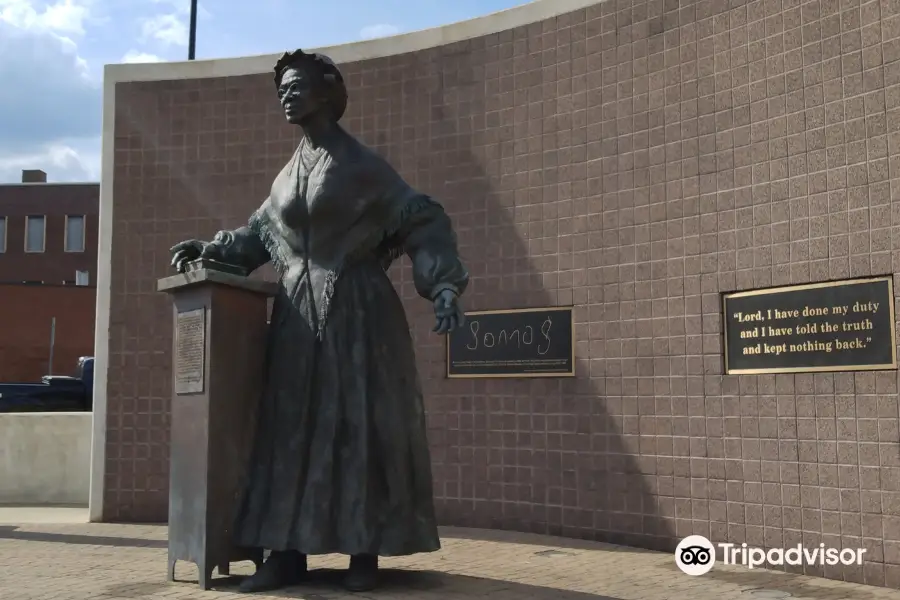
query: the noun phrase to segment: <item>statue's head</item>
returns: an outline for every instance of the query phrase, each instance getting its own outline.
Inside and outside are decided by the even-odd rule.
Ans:
[[[334,121],[338,121],[344,113],[347,103],[347,93],[343,78],[336,65],[326,56],[314,53],[305,53],[299,49],[293,52],[286,53],[276,62],[274,79],[279,99],[284,109],[287,120],[293,124],[300,124],[322,111],[327,111]]]

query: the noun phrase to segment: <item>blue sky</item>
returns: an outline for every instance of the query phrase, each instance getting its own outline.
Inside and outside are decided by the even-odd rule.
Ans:
[[[103,65],[111,63],[186,60],[190,0],[0,0],[0,115],[0,183],[19,181],[21,169],[41,167],[52,181],[83,181],[99,179],[100,149],[100,116]],[[299,0],[200,0],[197,59],[276,53],[290,49],[319,47],[432,27],[471,18],[523,4],[524,0]]]

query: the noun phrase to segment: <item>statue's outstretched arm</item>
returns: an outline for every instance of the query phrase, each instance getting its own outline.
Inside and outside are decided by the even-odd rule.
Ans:
[[[399,208],[397,220],[385,241],[382,252],[390,260],[404,251],[412,262],[413,276],[415,288],[420,296],[433,302],[436,319],[434,331],[443,334],[460,327],[466,320],[458,299],[468,287],[469,275],[459,254],[456,235],[449,217],[439,202],[402,185],[396,201]]]
[[[422,197],[418,200],[421,206],[407,214],[396,235],[402,242],[403,249],[412,262],[414,283],[418,294],[424,298],[434,300],[443,290],[450,290],[457,296],[462,295],[468,285],[469,275],[459,254],[456,236],[450,219],[440,203],[430,198]]]

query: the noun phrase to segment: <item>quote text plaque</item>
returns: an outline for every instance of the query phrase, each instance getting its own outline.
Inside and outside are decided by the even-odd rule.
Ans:
[[[724,313],[725,371],[729,374],[744,374],[879,370],[897,369],[895,331],[893,283],[891,276],[812,284],[730,293],[723,296]]]

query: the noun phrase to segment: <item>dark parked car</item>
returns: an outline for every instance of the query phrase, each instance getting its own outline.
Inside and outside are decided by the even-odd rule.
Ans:
[[[0,412],[84,412],[92,410],[92,403],[94,372],[94,357],[80,357],[74,376],[63,376],[49,375],[42,377],[40,383],[0,383]]]

